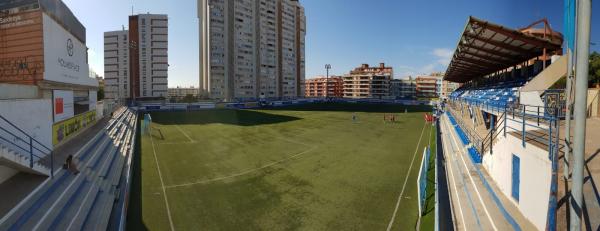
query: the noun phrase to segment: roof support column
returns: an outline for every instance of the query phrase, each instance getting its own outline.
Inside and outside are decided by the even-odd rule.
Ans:
[[[591,0],[579,0],[577,6],[577,35],[576,50],[577,58],[576,71],[574,116],[575,126],[573,147],[573,163],[571,199],[571,206],[574,212],[570,216],[571,220],[570,225],[570,230],[575,231],[581,230],[583,198],[583,188],[585,143],[587,111],[587,101],[589,66],[590,29],[591,17]]]

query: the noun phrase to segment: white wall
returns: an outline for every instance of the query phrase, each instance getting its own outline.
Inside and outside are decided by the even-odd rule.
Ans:
[[[0,165],[0,184],[9,179],[13,176],[19,172],[15,170],[14,169],[3,166]]]
[[[13,84],[6,84],[0,83],[0,100],[13,99],[25,99],[38,98],[39,96],[38,86],[25,85]]]
[[[21,129],[46,146],[52,149],[52,112],[51,99],[33,99],[31,100],[0,100],[0,115],[1,115]]]
[[[507,134],[506,138],[500,135],[498,142],[494,147],[494,154],[485,153],[483,160],[483,165],[503,194],[518,207],[522,214],[528,219],[540,230],[545,230],[546,224],[551,180],[551,162],[548,157],[548,151],[537,147],[531,144],[527,144],[523,147],[520,139]],[[512,189],[512,155],[514,154],[520,158],[520,178],[519,201],[514,200],[511,193]]]

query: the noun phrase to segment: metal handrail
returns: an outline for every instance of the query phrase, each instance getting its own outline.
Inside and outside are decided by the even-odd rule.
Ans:
[[[37,140],[4,117],[0,115],[0,119],[8,124],[10,128],[5,128],[6,127],[0,125],[0,130],[4,131],[3,132],[4,136],[0,135],[0,139],[30,155],[29,162],[29,167],[33,168],[34,163],[40,163],[46,166],[50,169],[50,174],[53,178],[54,168],[54,156],[52,150]],[[50,156],[50,162],[49,166],[41,162],[46,156]],[[9,129],[13,129],[21,133],[20,135],[10,131]],[[21,141],[25,146],[16,142]],[[36,154],[34,151],[41,153],[43,155]],[[6,137],[7,135],[12,136],[10,137]],[[11,138],[15,141],[11,141],[10,138]],[[35,158],[38,161],[34,161]]]

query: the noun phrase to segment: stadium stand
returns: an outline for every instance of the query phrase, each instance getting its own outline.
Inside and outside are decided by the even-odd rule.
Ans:
[[[521,213],[538,229],[556,229],[556,220],[557,184],[556,179],[559,145],[559,113],[564,105],[560,101],[560,92],[548,91],[548,87],[561,77],[561,68],[556,68],[561,62],[555,62],[561,54],[562,36],[544,24],[550,36],[541,36],[525,32],[531,28],[515,30],[472,17],[467,23],[449,67],[444,76],[444,80],[462,83],[462,86],[451,94],[447,103],[445,116],[464,147],[465,153],[476,166],[481,166],[500,190],[504,196],[513,202]],[[531,82],[535,82],[536,88],[535,94],[523,95],[521,90]],[[530,106],[528,102],[541,102]],[[549,73],[547,69],[557,70]],[[526,185],[519,182],[531,182]],[[515,160],[521,164],[514,165]],[[532,171],[521,171],[527,169]]]
[[[541,61],[538,61],[536,64],[521,68],[519,68],[507,73],[497,75],[493,75],[485,79],[477,79],[462,86],[451,94],[450,97],[453,100],[462,100],[468,102],[469,104],[486,105],[502,108],[516,104],[519,96],[519,88],[523,86],[530,81],[541,72]]]
[[[14,208],[0,221],[0,230],[33,230],[39,228],[54,230],[105,230],[108,226],[109,221],[114,205],[117,201],[122,200],[119,193],[119,182],[122,175],[126,159],[132,154],[137,122],[137,113],[129,109],[122,108],[115,112],[116,116],[110,120],[109,124],[87,144],[74,157],[81,173],[73,174],[69,171],[62,169],[55,171],[54,177],[48,179]]]

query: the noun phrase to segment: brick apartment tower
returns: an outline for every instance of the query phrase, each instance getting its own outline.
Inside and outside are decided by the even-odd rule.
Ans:
[[[307,79],[305,82],[305,97],[322,97],[339,98],[343,98],[343,81],[342,77],[336,76],[332,76],[328,78],[324,77],[320,77],[312,79]],[[329,82],[329,84],[326,83]]]
[[[129,16],[129,30],[105,32],[104,36],[105,48],[105,72],[106,98],[116,99],[147,98],[154,98],[167,97],[168,79],[168,15],[146,14]]]
[[[198,15],[200,23],[200,91],[202,96],[220,100],[249,100],[259,98],[295,98],[304,96],[305,60],[305,45],[306,23],[304,9],[297,0],[198,0]]]

